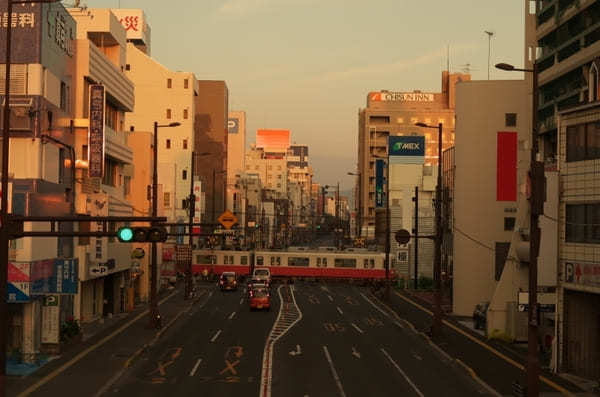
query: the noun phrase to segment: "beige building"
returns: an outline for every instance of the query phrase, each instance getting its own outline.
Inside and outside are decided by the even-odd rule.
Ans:
[[[243,111],[229,111],[228,127],[227,154],[227,208],[232,210],[240,206],[241,200],[240,190],[236,186],[237,176],[245,172],[246,134],[246,113]]]
[[[251,150],[246,153],[246,162],[245,160],[246,173],[251,174],[259,174],[263,188],[273,190],[287,196],[287,182],[288,176],[287,161],[284,156],[281,158],[268,158],[262,149],[256,148],[253,144]]]
[[[133,111],[134,105],[134,83],[125,76],[126,58],[126,31],[109,9],[68,9],[78,25],[75,42],[76,68],[74,97],[75,101],[75,150],[77,159],[88,160],[88,132],[90,123],[89,100],[90,84],[103,84],[105,91],[104,133],[104,170],[102,178],[88,177],[88,170],[78,170],[77,198],[76,209],[78,213],[96,216],[133,216],[133,208],[129,201],[131,194],[131,179],[133,175],[133,153],[128,143],[128,134],[125,130],[125,113]],[[131,305],[128,301],[131,278],[131,245],[120,243],[113,238],[79,238],[76,252],[80,265],[80,295],[76,302],[76,313],[82,322],[88,322],[110,314],[125,311]],[[99,276],[91,271],[98,268],[105,269],[104,275]],[[94,230],[98,227],[93,223],[90,230]]]
[[[444,128],[443,143],[443,149],[453,146],[454,142],[454,130],[455,86],[457,82],[470,80],[470,75],[457,73],[449,74],[446,70],[442,74],[442,93],[425,93],[420,91],[408,92],[392,92],[388,91],[370,92],[367,97],[367,107],[358,111],[358,167],[360,191],[360,199],[356,201],[361,205],[359,217],[362,222],[361,235],[374,234],[375,214],[375,157],[387,157],[388,136],[393,135],[424,135],[426,143],[424,164],[429,165],[437,164],[437,132],[431,129],[422,130],[414,124],[418,122],[423,122],[433,126],[442,123]]]
[[[127,60],[126,75],[135,83],[135,110],[126,115],[125,126],[133,135],[138,131],[153,131],[155,121],[160,125],[178,122],[182,124],[176,127],[158,128],[158,152],[159,168],[165,167],[169,169],[169,174],[159,173],[159,184],[163,184],[165,188],[163,195],[166,209],[171,209],[167,214],[169,222],[187,221],[187,199],[190,193],[191,173],[191,156],[193,151],[194,131],[195,97],[198,93],[198,85],[194,74],[185,72],[173,72],[163,66],[140,50],[132,43],[127,43]],[[167,190],[166,180],[174,186]]]

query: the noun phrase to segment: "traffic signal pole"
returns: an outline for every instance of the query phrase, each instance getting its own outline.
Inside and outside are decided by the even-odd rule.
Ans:
[[[189,260],[186,265],[185,278],[185,288],[184,299],[186,299],[190,296],[192,289],[192,257],[191,253],[193,252],[193,224],[195,212],[194,178],[195,158],[196,153],[192,150],[191,157],[190,188],[190,192],[188,204],[189,218],[188,216],[189,239],[189,249],[190,251]]]
[[[150,318],[149,327],[155,329],[160,326],[160,319],[158,309],[157,284],[158,277],[157,276],[157,246],[155,242],[151,242],[151,256],[152,254],[150,281],[151,285],[150,292],[150,311],[149,309]],[[152,200],[152,216],[157,218],[158,208],[158,126],[158,122],[154,122],[154,130],[153,143],[154,147],[153,154],[153,169]]]

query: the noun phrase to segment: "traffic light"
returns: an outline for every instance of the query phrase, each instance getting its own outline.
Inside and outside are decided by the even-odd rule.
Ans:
[[[166,228],[157,226],[151,227],[122,227],[118,229],[117,233],[117,237],[120,242],[163,242],[167,240],[168,236]]]
[[[316,228],[318,230],[322,229],[321,228],[321,225],[317,225]]]

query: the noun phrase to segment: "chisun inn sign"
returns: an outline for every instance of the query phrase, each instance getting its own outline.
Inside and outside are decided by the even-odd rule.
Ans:
[[[395,92],[383,91],[381,92],[373,92],[369,93],[369,97],[370,101],[377,102],[434,102],[434,94],[430,93],[410,92],[411,93]]]

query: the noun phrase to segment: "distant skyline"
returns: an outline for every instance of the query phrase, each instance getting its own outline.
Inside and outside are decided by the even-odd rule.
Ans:
[[[458,0],[451,2],[436,0],[378,0],[367,2],[360,0],[206,0],[199,1],[117,0],[83,0],[81,4],[93,8],[141,8],[146,13],[152,32],[152,57],[170,69],[193,72],[200,79],[226,80],[230,95],[229,109],[246,111],[247,143],[254,142],[257,128],[290,129],[292,143],[308,144],[316,182],[333,185],[339,181],[343,190],[351,190],[356,178],[346,174],[356,168],[358,121],[358,108],[365,108],[367,92],[384,89],[399,91],[419,90],[433,92],[441,91],[441,73],[447,66],[447,45],[450,49],[450,71],[455,72],[470,70],[473,80],[487,79],[488,31],[494,32],[491,41],[491,79],[523,78],[517,74],[493,70],[494,63],[504,62],[522,65],[524,50],[524,18],[525,0],[492,1],[488,0]]]

